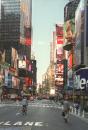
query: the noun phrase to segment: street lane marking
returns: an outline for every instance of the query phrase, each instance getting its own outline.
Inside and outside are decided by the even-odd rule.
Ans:
[[[15,126],[22,126],[22,121],[19,121],[13,124]]]
[[[32,126],[34,122],[27,122],[23,125],[26,126]]]
[[[5,122],[0,122],[0,126],[1,125]]]
[[[35,126],[43,126],[43,123],[41,122],[37,122],[36,121]]]
[[[2,122],[4,121],[0,122],[0,127],[3,126],[32,126],[39,127],[48,126],[48,123],[40,122],[36,122],[28,121],[24,123],[22,121],[18,121],[14,123],[13,123],[10,121]]]
[[[6,122],[2,125],[8,126],[12,125],[9,123],[12,121],[8,121]]]
[[[22,113],[17,112],[19,113],[16,113],[16,115],[20,115]]]
[[[57,105],[52,105],[54,104],[50,105],[52,104],[43,104],[33,103],[29,103],[28,106],[31,107],[37,107],[50,108],[54,108],[61,109],[61,107]],[[11,107],[16,106],[21,107],[23,105],[19,104],[20,105],[14,104],[8,104],[4,105],[1,107],[6,106],[11,106],[9,107],[13,106]],[[18,115],[18,114],[17,113],[17,115]]]

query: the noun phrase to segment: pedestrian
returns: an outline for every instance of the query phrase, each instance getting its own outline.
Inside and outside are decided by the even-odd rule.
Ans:
[[[63,108],[62,115],[67,123],[67,120],[68,122],[70,109],[70,104],[68,100],[68,97],[66,96],[64,101],[63,102]]]

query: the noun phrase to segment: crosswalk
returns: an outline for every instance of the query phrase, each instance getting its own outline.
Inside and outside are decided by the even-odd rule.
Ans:
[[[54,104],[43,104],[35,103],[33,104],[29,103],[28,106],[32,107],[36,107],[49,108],[60,108],[58,105]]]
[[[48,104],[44,103],[34,102],[35,103],[29,102],[28,105],[28,107],[33,107],[46,108],[55,108],[60,109],[61,107],[56,104],[52,103],[53,104],[46,103]],[[22,106],[20,102],[16,102],[12,104],[0,104],[0,107],[11,106]]]

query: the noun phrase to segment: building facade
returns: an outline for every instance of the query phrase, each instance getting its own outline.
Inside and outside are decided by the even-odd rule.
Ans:
[[[0,86],[4,85],[5,87],[6,85],[6,89],[14,89],[19,90],[21,85],[22,86],[25,82],[25,77],[28,78],[30,78],[31,74],[29,70],[29,68],[31,57],[31,45],[32,41],[31,38],[32,26],[31,22],[32,4],[32,0],[0,0],[0,74],[2,78],[3,82],[4,83]]]

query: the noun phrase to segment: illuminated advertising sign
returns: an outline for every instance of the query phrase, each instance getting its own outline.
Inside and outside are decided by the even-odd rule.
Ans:
[[[60,46],[61,45],[57,46],[57,56],[59,54],[63,54],[63,46],[62,45]]]
[[[25,40],[25,45],[31,45],[31,28],[26,28],[25,26],[24,30],[25,34],[24,32]]]
[[[55,72],[59,74],[63,74],[63,69],[64,65],[62,64],[57,64],[56,67],[56,71]]]
[[[57,25],[56,23],[56,35],[60,37],[63,36],[63,26],[61,25]]]
[[[63,37],[61,37],[57,36],[57,44],[63,44]]]
[[[56,34],[57,40],[57,44],[63,44],[63,25],[57,25],[56,23]]]
[[[61,44],[57,44],[56,55],[56,57],[58,61],[62,61],[63,59],[63,46]]]
[[[19,79],[13,76],[12,77],[12,88],[19,89],[19,85],[20,81]]]
[[[83,89],[88,92],[88,68],[83,68],[81,69],[75,72],[77,73],[74,75],[74,85],[76,89]]]
[[[62,64],[57,64],[55,70],[55,85],[57,86],[61,86],[59,85],[63,86],[63,75],[64,65]]]
[[[19,60],[18,63],[18,68],[26,69],[26,61],[24,60]]]

